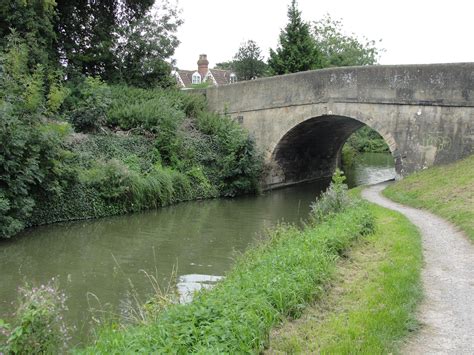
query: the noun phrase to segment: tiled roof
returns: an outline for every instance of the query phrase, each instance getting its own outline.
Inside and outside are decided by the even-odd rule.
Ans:
[[[232,71],[226,70],[214,69],[210,69],[211,72],[218,85],[222,85],[229,84],[230,82],[230,76],[232,73]]]
[[[210,73],[214,79],[217,86],[228,84],[230,83],[230,77],[233,71],[226,70],[214,69],[210,69],[206,76]],[[175,75],[178,75],[185,87],[192,87],[192,75],[197,71],[187,70],[177,70]]]
[[[195,71],[185,70],[178,70],[177,73],[181,79],[185,87],[190,87],[192,84],[192,76]]]

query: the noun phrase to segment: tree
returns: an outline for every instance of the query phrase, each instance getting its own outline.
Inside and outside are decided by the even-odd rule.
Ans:
[[[120,33],[120,38],[114,52],[115,52],[118,74],[115,81],[122,81],[129,85],[140,87],[153,87],[157,86],[168,87],[175,84],[175,80],[171,78],[170,74],[174,61],[170,59],[179,43],[176,34],[177,28],[182,24],[182,20],[178,16],[178,11],[176,7],[166,3],[162,6],[154,10],[154,14],[150,13],[139,19],[133,22],[128,26],[122,29]]]
[[[261,54],[261,50],[255,41],[249,40],[241,45],[238,51],[234,57],[233,65],[238,79],[241,80],[250,80],[259,77],[263,76],[267,68],[265,63]]]
[[[345,35],[343,31],[341,20],[333,20],[328,14],[320,20],[314,23],[313,34],[318,48],[322,54],[322,67],[333,67],[363,65],[372,65],[377,63],[379,53],[384,50],[376,48],[376,41],[363,37],[361,42],[358,37],[353,34],[349,35]]]
[[[300,11],[298,10],[296,0],[292,0],[291,4],[288,9],[288,23],[283,31],[281,31],[279,38],[279,45],[275,51],[270,48],[270,57],[268,63],[271,72],[276,75],[291,73],[320,68],[321,66],[321,55],[311,34],[310,29],[310,25],[302,20]]]
[[[58,38],[56,50],[62,63],[67,66],[68,77],[79,75],[99,76],[106,81],[115,79],[117,75],[117,59],[114,51],[120,38],[120,31],[144,16],[153,4],[154,0],[57,0],[57,20],[55,24],[55,28]]]
[[[28,67],[30,71],[34,70],[36,65],[40,64],[45,67],[56,66],[56,57],[54,49],[57,37],[54,28],[55,14],[56,16],[55,8],[56,4],[54,0],[10,0],[10,1],[0,1],[0,49],[5,52],[9,41],[9,35],[13,33],[17,36],[23,39],[29,53],[28,60]]]
[[[218,63],[217,62],[214,68],[216,69],[225,70],[229,70],[234,71],[235,69],[235,64],[233,60],[229,60],[231,61],[227,61]]]

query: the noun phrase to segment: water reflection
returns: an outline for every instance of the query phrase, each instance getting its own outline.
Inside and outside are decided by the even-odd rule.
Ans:
[[[383,153],[363,153],[357,159],[355,165],[344,170],[347,180],[348,186],[353,187],[363,185],[375,184],[395,178],[396,174],[394,167],[393,157],[389,154]]]
[[[202,289],[208,289],[212,287],[218,281],[223,279],[223,276],[207,275],[193,274],[188,275],[183,275],[179,277],[177,285],[177,289],[179,296],[179,303],[188,303],[192,300],[194,293]]]

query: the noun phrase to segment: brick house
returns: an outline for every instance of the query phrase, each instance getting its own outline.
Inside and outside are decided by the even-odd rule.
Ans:
[[[235,73],[229,70],[209,69],[209,62],[206,54],[201,54],[197,63],[198,67],[197,70],[178,70],[174,73],[179,87],[183,89],[190,88],[195,85],[207,82],[211,85],[218,86],[233,83],[237,81],[237,77]]]

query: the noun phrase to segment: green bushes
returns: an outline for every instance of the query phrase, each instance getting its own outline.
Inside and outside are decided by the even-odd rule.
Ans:
[[[374,220],[366,204],[361,201],[355,201],[342,213],[332,213],[320,224],[309,224],[302,231],[292,226],[281,226],[270,233],[268,237],[241,257],[231,272],[212,290],[199,292],[191,303],[186,305],[173,305],[151,318],[148,323],[118,330],[114,327],[104,329],[93,346],[84,350],[85,353],[128,353],[132,352],[151,353],[192,353],[258,353],[265,348],[270,329],[284,317],[298,317],[309,302],[324,292],[324,285],[329,279],[336,259],[355,239],[372,232]]]
[[[378,153],[389,152],[389,148],[383,137],[373,129],[367,126],[364,126],[352,134],[347,141],[346,145],[347,144],[352,147],[355,151],[360,152],[371,152]]]
[[[335,213],[339,213],[350,207],[352,202],[347,192],[348,188],[344,183],[346,178],[340,170],[337,168],[333,175],[331,183],[329,187],[311,206],[311,213],[310,218],[315,223],[320,223]]]
[[[65,305],[65,295],[59,291],[58,285],[53,278],[50,282],[39,287],[32,287],[28,285],[19,288],[20,297],[18,307],[15,314],[15,320],[13,325],[6,324],[0,318],[0,336],[3,335],[6,339],[3,345],[0,345],[0,351],[9,354],[33,354],[56,353],[64,349],[69,338],[66,326],[63,319],[63,315],[67,308]]]
[[[82,132],[96,132],[100,127],[106,123],[107,119],[107,111],[111,101],[111,96],[109,87],[98,78],[86,77],[75,89],[72,95],[69,96],[68,105],[70,106],[69,119],[76,130]]]
[[[164,130],[171,130],[175,131],[179,125],[184,119],[186,114],[179,94],[172,90],[154,89],[149,90],[123,86],[111,86],[112,102],[107,113],[109,125],[116,126],[126,130],[134,128],[138,128],[158,133]]]
[[[54,89],[54,93],[48,90],[46,83],[47,79],[42,66],[38,65],[32,70],[28,67],[29,50],[25,43],[16,36],[12,35],[6,52],[0,54],[0,237],[9,237],[24,228],[38,200],[38,194],[44,193],[57,194],[62,190],[64,180],[68,180],[68,168],[63,165],[64,151],[60,145],[68,131],[67,126],[54,121],[47,121],[44,116],[60,106],[61,89],[58,85],[50,83],[49,90]]]
[[[197,94],[188,94],[172,89],[142,89],[124,86],[110,86],[95,77],[77,78],[65,89],[61,84],[60,75],[49,72],[47,76],[40,65],[33,69],[28,67],[28,47],[19,39],[13,38],[12,44],[0,59],[0,141],[0,237],[10,237],[27,226],[76,219],[97,217],[146,209],[192,199],[237,195],[257,191],[262,162],[253,142],[239,125],[228,118],[205,112],[205,98]],[[71,124],[77,132],[72,133]]]
[[[125,129],[140,129],[152,132],[155,137],[155,148],[158,154],[157,159],[160,163],[186,174],[197,167],[201,167],[204,174],[223,196],[234,196],[238,194],[255,192],[258,187],[258,182],[261,171],[262,161],[256,150],[253,142],[245,131],[236,123],[227,118],[204,111],[205,104],[204,99],[198,95],[160,89],[148,90],[117,86],[112,88],[113,100],[109,112],[109,124]]]

